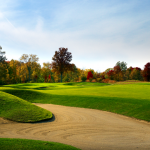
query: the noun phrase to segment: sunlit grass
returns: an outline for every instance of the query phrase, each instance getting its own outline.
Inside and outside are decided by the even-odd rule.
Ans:
[[[80,150],[76,148],[68,145],[58,143],[54,142],[43,141],[35,140],[19,139],[2,138],[0,138],[0,150]]]
[[[16,96],[0,91],[0,117],[2,117],[13,121],[22,122],[35,122],[52,118],[52,113],[46,110],[36,106],[35,105],[24,100]]]
[[[21,98],[30,102],[37,103],[48,103],[62,105],[89,108],[103,110],[117,113],[136,118],[148,121],[150,121],[150,87],[150,83],[143,83],[125,84],[121,84],[117,85],[117,84],[95,83],[89,83],[86,82],[82,83],[43,83],[41,84],[37,83],[30,84],[12,85],[1,87],[0,89],[4,91],[17,96]]]

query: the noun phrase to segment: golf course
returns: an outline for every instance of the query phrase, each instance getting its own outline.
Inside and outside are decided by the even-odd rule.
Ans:
[[[53,149],[109,149],[110,147],[113,149],[133,149],[137,148],[150,149],[150,109],[150,82],[123,82],[111,84],[107,83],[77,82],[69,82],[67,83],[28,83],[4,85],[0,87],[0,138],[1,144],[0,149],[9,149],[13,146],[16,149],[20,149],[20,145],[25,149],[35,149],[38,144],[44,149],[52,148]]]

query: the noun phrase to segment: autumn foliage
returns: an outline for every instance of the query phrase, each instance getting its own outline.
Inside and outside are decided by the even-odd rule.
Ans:
[[[142,75],[143,73],[143,77],[145,81],[150,81],[150,62],[149,62],[145,65]]]
[[[117,81],[131,80],[150,81],[150,62],[149,62],[144,66],[144,70],[138,67],[132,67],[126,68],[126,63],[124,63],[118,62],[114,68],[110,68],[106,69],[107,70],[101,73],[97,72],[96,72],[92,69],[81,69],[76,67],[75,64],[69,64],[72,59],[72,55],[68,50],[67,48],[59,48],[59,51],[55,51],[55,54],[52,59],[52,63],[46,62],[48,63],[43,63],[43,67],[38,63],[37,63],[39,58],[36,55],[30,54],[31,55],[23,54],[19,62],[18,60],[14,60],[8,61],[4,60],[0,62],[0,83],[1,85],[5,84],[9,84],[33,82],[45,83],[52,82],[61,82],[63,79],[63,82],[76,82],[85,81],[87,80],[91,82],[98,82],[113,83]]]
[[[114,70],[110,70],[107,74],[110,80],[113,80],[114,78]]]
[[[89,71],[87,76],[87,80],[90,80],[88,79],[93,78],[93,75],[91,71]]]

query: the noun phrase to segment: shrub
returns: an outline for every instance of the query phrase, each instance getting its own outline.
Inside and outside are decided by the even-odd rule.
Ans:
[[[92,82],[92,78],[90,76],[89,81]]]
[[[44,81],[45,81],[43,77],[38,77],[40,78],[36,81],[39,83],[44,83]]]
[[[114,80],[109,80],[108,84],[109,83],[116,83],[116,81]]]
[[[70,80],[68,76],[67,75],[63,78],[63,82],[69,82]]]
[[[102,78],[97,78],[97,82],[102,82]]]
[[[102,82],[104,83],[108,83],[109,81],[109,79],[103,79]]]
[[[85,82],[87,80],[86,76],[82,76],[81,78],[82,82]]]
[[[92,82],[97,82],[96,79],[92,79]]]

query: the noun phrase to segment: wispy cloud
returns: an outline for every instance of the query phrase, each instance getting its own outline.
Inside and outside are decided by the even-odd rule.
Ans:
[[[150,3],[146,0],[142,1],[128,1],[124,2],[116,0],[107,2],[102,0],[103,1],[76,0],[78,1],[68,0],[64,1],[58,0],[56,2],[48,1],[43,2],[37,1],[24,1],[14,0],[10,1],[6,0],[0,7],[0,44],[6,52],[6,56],[10,59],[19,59],[18,56],[24,53],[30,53],[37,54],[42,62],[51,61],[52,56],[54,55],[54,51],[61,47],[68,47],[69,51],[73,53],[73,61],[79,68],[92,68],[96,70],[104,71],[106,69],[114,66],[117,61],[126,61],[129,66],[138,66],[142,68],[149,60],[150,50],[149,51],[150,43],[150,11],[148,7]]]

